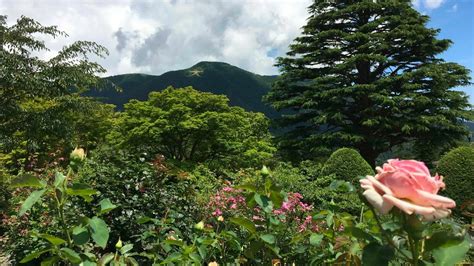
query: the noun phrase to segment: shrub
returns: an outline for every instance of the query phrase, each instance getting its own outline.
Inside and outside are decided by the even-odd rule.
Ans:
[[[470,146],[466,146],[462,147],[459,147],[452,150],[443,156],[440,160],[436,169],[437,173],[443,176],[446,187],[445,194],[456,201],[457,205],[460,206],[466,201],[474,198],[474,183],[473,179],[474,175],[474,147]]]
[[[321,174],[323,176],[328,176],[334,174],[336,178],[341,180],[348,181],[354,184],[356,180],[357,182],[359,176],[373,175],[374,173],[373,169],[368,163],[356,150],[348,148],[342,148],[337,150],[333,153],[331,155],[324,165]]]
[[[198,217],[198,205],[195,201],[195,183],[187,172],[172,167],[160,156],[155,157],[147,154],[137,155],[103,149],[90,154],[90,157],[81,172],[81,182],[91,184],[105,197],[109,197],[112,202],[120,202],[117,208],[107,215],[106,220],[113,232],[111,236],[112,241],[116,241],[120,236],[122,240],[134,242],[137,249],[143,248],[142,244],[136,241],[145,228],[137,223],[135,219],[146,216],[151,218],[164,217],[171,219],[175,227],[180,228],[186,235]],[[90,205],[83,205],[83,209],[91,209]]]

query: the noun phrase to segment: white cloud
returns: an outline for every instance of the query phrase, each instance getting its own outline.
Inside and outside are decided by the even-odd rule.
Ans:
[[[416,8],[420,8],[421,6],[421,0],[412,0],[413,7],[414,5]]]
[[[428,9],[434,9],[438,8],[442,5],[445,0],[424,0],[424,6]]]
[[[442,4],[444,4],[446,0],[413,0],[411,1],[413,6],[418,9],[424,8],[428,10],[431,10],[439,8]]]
[[[169,70],[187,68],[200,61],[207,60],[223,61],[257,73],[266,74],[274,74],[278,72],[274,65],[274,56],[283,55],[294,38],[300,34],[300,27],[304,25],[308,16],[307,7],[311,4],[311,0],[161,0],[154,1],[150,0],[88,0],[84,1],[66,0],[46,0],[38,1],[16,0],[0,0],[0,14],[8,15],[10,24],[21,15],[32,17],[44,25],[57,25],[69,34],[70,38],[48,39],[47,44],[53,50],[41,56],[50,56],[64,45],[77,40],[90,40],[106,46],[111,53],[107,58],[99,61],[108,71],[108,75],[133,72],[160,74]]]

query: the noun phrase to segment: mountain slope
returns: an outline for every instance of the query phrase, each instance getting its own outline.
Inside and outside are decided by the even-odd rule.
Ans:
[[[86,95],[100,98],[103,102],[115,104],[119,110],[123,109],[123,105],[131,99],[146,100],[150,92],[162,90],[169,86],[177,88],[191,86],[200,91],[226,95],[230,100],[230,105],[239,106],[250,111],[256,111],[265,113],[268,117],[276,117],[276,111],[270,107],[262,103],[262,97],[270,90],[271,84],[277,76],[264,76],[255,74],[244,70],[226,63],[218,62],[201,62],[187,69],[167,72],[159,76],[140,74],[128,74],[113,76],[105,78],[123,89],[121,93],[109,86],[101,90],[92,89]]]

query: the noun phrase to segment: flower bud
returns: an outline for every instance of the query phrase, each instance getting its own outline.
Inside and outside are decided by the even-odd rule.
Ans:
[[[70,160],[75,161],[80,161],[84,160],[86,156],[85,153],[84,149],[76,147],[71,153],[70,156]]]
[[[198,223],[194,225],[195,229],[202,230],[204,229],[204,223],[205,222],[201,221]]]
[[[270,173],[267,167],[265,166],[263,166],[261,170],[261,174],[264,176],[268,176]]]
[[[123,244],[120,238],[119,239],[115,245],[116,248],[118,249],[122,248]]]
[[[223,222],[224,221],[224,217],[223,216],[219,216],[217,219],[218,221]]]

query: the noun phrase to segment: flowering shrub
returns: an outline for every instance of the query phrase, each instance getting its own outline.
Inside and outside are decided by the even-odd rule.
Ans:
[[[265,221],[264,212],[260,206],[256,206],[252,207],[247,204],[243,189],[235,188],[229,185],[224,187],[211,197],[208,205],[210,213],[209,217],[213,217],[222,220],[236,216],[243,216],[256,222],[261,222]],[[300,193],[288,192],[284,201],[282,202],[280,207],[272,210],[271,213],[277,219],[281,222],[288,224],[293,231],[302,232],[307,230],[318,231],[319,226],[313,222],[311,213],[313,210],[313,206],[302,201],[303,197]]]

